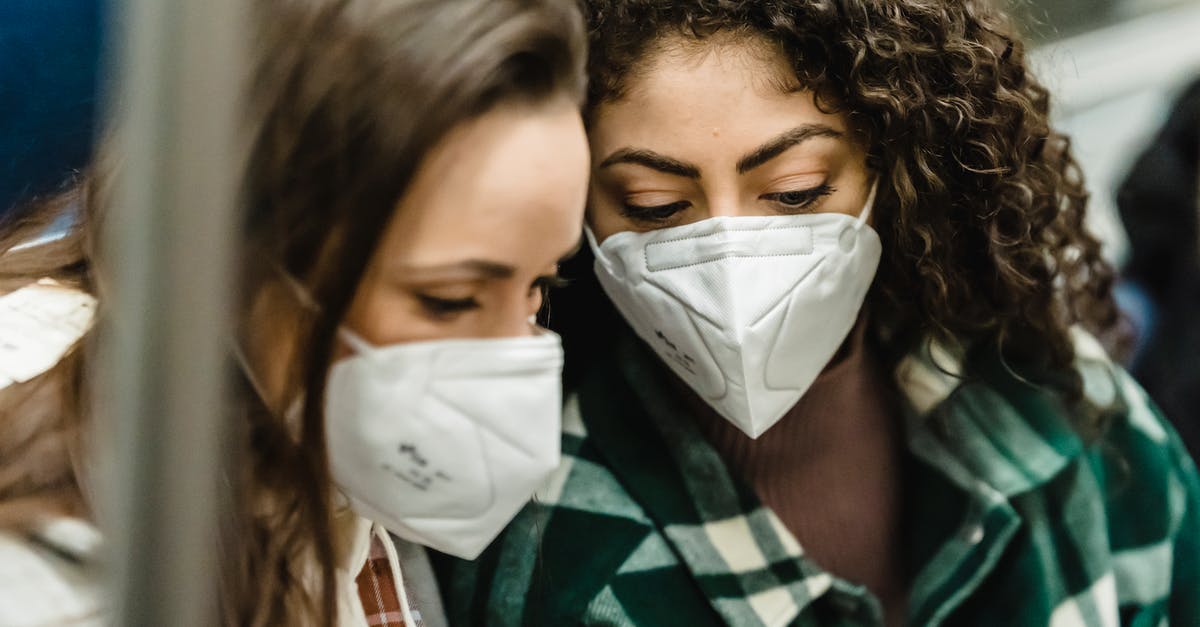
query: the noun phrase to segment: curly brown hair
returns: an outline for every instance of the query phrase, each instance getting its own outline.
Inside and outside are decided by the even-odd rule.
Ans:
[[[718,33],[764,38],[788,55],[799,83],[812,91],[821,110],[845,114],[868,148],[868,165],[881,174],[876,219],[886,252],[866,307],[889,360],[895,361],[929,337],[945,343],[991,347],[1023,375],[1051,384],[1071,399],[1080,399],[1080,382],[1072,367],[1074,353],[1069,327],[1077,323],[1096,333],[1110,332],[1118,319],[1111,293],[1114,272],[1101,256],[1101,244],[1083,228],[1087,193],[1067,137],[1049,127],[1049,93],[1027,68],[1026,49],[1008,18],[984,0],[586,0],[590,44],[588,109],[622,97],[624,87],[659,41],[668,36],[700,40]]]

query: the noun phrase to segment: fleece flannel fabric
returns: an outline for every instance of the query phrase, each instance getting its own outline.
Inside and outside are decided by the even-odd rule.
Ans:
[[[910,591],[908,625],[1027,626],[1200,625],[1200,479],[1177,437],[1131,377],[1109,362],[1091,337],[1077,333],[1077,347],[1088,400],[1109,410],[1113,423],[1102,438],[1086,444],[1071,427],[1071,416],[1058,396],[1016,378],[999,360],[982,359],[971,380],[959,376],[961,360],[934,344],[904,360],[895,373],[906,423],[906,515]],[[567,396],[563,462],[557,474],[482,557],[470,563],[439,555],[435,563],[452,625],[590,625],[685,626],[882,625],[880,605],[866,589],[824,572],[750,490],[733,476],[669,392],[668,376],[647,348],[628,336]]]

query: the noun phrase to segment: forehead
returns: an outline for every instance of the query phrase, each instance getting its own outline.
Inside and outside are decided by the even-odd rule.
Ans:
[[[381,254],[416,265],[450,263],[472,256],[520,267],[531,256],[541,257],[559,255],[578,235],[586,186],[588,155],[578,110],[566,100],[560,105],[514,106],[494,110],[455,129],[427,155],[388,228]]]
[[[661,36],[650,45],[642,56],[630,69],[625,85],[625,94],[645,88],[648,81],[725,73],[740,76],[742,85],[750,87],[760,96],[796,91],[800,87],[787,56],[779,45],[758,34],[722,31],[703,38],[672,34]]]
[[[691,139],[699,132],[718,137],[733,135],[759,138],[802,123],[820,123],[845,131],[841,116],[824,113],[816,105],[811,93],[800,86],[788,58],[779,46],[758,36],[719,33],[703,40],[672,35],[660,38],[629,71],[617,97],[599,104],[593,112],[590,131],[595,154],[616,144],[654,142],[669,148],[685,131]]]

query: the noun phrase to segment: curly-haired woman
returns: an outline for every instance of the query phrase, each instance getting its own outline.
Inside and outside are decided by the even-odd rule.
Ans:
[[[443,625],[444,620],[425,547],[471,559],[480,553],[559,463],[562,349],[557,337],[532,324],[560,257],[578,247],[588,183],[588,153],[579,104],[584,95],[584,23],[571,0],[261,0],[256,2],[258,62],[247,104],[251,147],[245,174],[246,211],[234,242],[240,261],[236,338],[212,338],[232,346],[240,368],[229,411],[240,419],[230,443],[235,458],[218,558],[222,624],[244,626]],[[13,374],[13,336],[32,328],[67,352],[44,372],[20,363],[20,383],[0,377],[0,626],[94,625],[105,616],[90,489],[93,456],[82,436],[92,423],[90,400],[105,393],[88,375],[94,354],[86,314],[57,324],[46,314],[3,329],[4,376]],[[40,314],[97,301],[101,324],[107,317],[108,269],[94,253],[106,211],[108,175],[100,170],[89,184],[0,224],[0,313],[7,324],[19,305]],[[47,223],[71,226],[61,238],[43,241]]]
[[[588,223],[594,269],[555,299],[554,319],[567,342],[568,392],[564,464],[533,507],[476,564],[438,560],[452,618],[470,624],[773,625],[1035,625],[1200,624],[1200,488],[1194,464],[1138,386],[1106,357],[1095,337],[1112,329],[1111,271],[1084,226],[1085,190],[1066,138],[1048,127],[1048,91],[1029,74],[1023,45],[1006,18],[983,2],[896,0],[591,0],[588,121],[593,163]]]

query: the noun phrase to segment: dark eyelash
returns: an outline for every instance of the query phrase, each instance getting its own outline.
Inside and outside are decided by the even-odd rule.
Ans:
[[[650,222],[660,222],[665,220],[677,213],[690,207],[691,203],[687,201],[680,201],[664,205],[648,206],[635,205],[627,203],[623,204],[622,213],[625,217],[635,220]]]
[[[478,308],[480,303],[471,297],[459,299],[446,299],[425,295],[418,294],[417,297],[423,307],[432,314],[439,315],[444,315],[458,313]]]
[[[837,189],[827,184],[818,185],[820,186],[805,190],[798,190],[766,194],[762,196],[763,199],[775,201],[790,207],[798,209],[806,208],[821,198],[830,195]],[[797,203],[785,203],[780,200],[780,197],[787,194],[799,195],[801,200]]]

